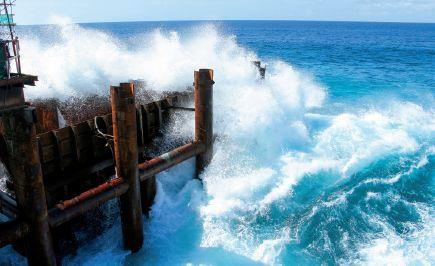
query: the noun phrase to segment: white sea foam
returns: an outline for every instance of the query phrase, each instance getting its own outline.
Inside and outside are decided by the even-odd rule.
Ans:
[[[403,156],[417,152],[423,143],[430,144],[434,118],[433,113],[424,111],[419,105],[406,103],[390,106],[396,110],[371,110],[357,114],[341,114],[331,118],[328,126],[318,134],[313,136],[308,135],[305,129],[303,134],[287,134],[281,131],[282,123],[275,124],[261,140],[255,139],[255,143],[268,147],[266,153],[271,153],[264,158],[272,158],[276,160],[265,165],[257,159],[265,157],[257,147],[252,154],[252,148],[240,147],[236,149],[228,148],[227,142],[217,142],[218,151],[205,176],[207,193],[210,199],[202,209],[201,214],[204,220],[204,233],[202,245],[207,246],[221,245],[229,249],[268,264],[280,263],[279,257],[285,245],[292,241],[290,236],[285,237],[284,231],[293,229],[274,227],[274,233],[260,233],[255,230],[256,225],[255,220],[263,216],[273,216],[272,212],[276,211],[275,207],[285,213],[292,200],[294,189],[306,176],[326,173],[330,176],[325,185],[333,186],[337,182],[343,182],[373,163],[392,154]],[[357,187],[367,185],[369,178],[348,191],[340,193],[326,201],[315,205],[306,219],[310,219],[318,212],[319,208],[338,208],[348,202],[347,197],[353,194]],[[407,170],[390,178],[380,177],[375,181],[393,185],[404,175],[412,175],[413,171],[427,164],[427,153]],[[292,137],[294,142],[299,140],[311,147],[306,151],[295,150],[288,152],[284,149],[275,149],[266,141],[278,139],[288,147],[292,146]],[[240,139],[259,138],[258,132],[247,131]],[[239,156],[253,156],[251,163],[247,165],[238,159]],[[305,128],[311,124],[302,118],[299,122]],[[222,169],[230,169],[243,174],[233,175]],[[420,134],[415,134],[415,128],[420,128]],[[405,112],[409,112],[411,117],[406,118]],[[330,239],[325,232],[324,239]],[[286,128],[286,132],[292,132],[290,128]],[[421,254],[430,255],[425,250]],[[368,197],[373,197],[377,194],[369,194]],[[220,151],[226,151],[223,157]],[[257,122],[261,127],[261,119]],[[286,139],[282,139],[282,133]],[[415,122],[420,120],[421,124]]]
[[[407,236],[400,236],[387,226],[385,226],[383,237],[373,239],[372,241],[363,245],[360,250],[361,258],[355,261],[354,264],[381,265],[433,265],[433,258],[435,258],[435,245],[433,241],[435,234],[434,226],[435,222],[428,207],[429,206],[415,205],[422,217],[423,221],[423,228],[414,228],[417,226],[410,224],[409,227],[411,231]]]

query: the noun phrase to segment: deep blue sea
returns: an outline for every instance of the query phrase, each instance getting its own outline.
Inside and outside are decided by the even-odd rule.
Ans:
[[[435,43],[435,24],[276,21],[152,22],[106,23],[72,25],[60,18],[58,25],[40,26],[24,26],[20,28],[24,71],[40,76],[38,86],[25,91],[29,100],[38,97],[66,97],[91,93],[108,94],[108,85],[131,79],[143,79],[149,87],[157,91],[182,90],[192,83],[194,68],[213,68],[215,72],[215,148],[213,161],[202,176],[204,184],[192,179],[193,162],[188,162],[158,176],[158,194],[149,219],[144,222],[145,238],[144,247],[137,255],[123,251],[119,219],[110,220],[106,232],[80,249],[77,255],[65,258],[64,265],[358,265],[433,265],[435,261]],[[167,131],[168,139],[193,136],[193,119],[188,115],[176,117]],[[0,250],[0,264],[20,264],[25,262],[10,248]],[[267,66],[265,79],[261,80],[251,62],[257,59]],[[116,218],[117,214],[111,203],[107,207],[108,215]]]

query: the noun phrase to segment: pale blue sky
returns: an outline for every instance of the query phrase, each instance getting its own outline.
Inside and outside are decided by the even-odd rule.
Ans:
[[[19,24],[40,24],[51,23],[51,16],[63,16],[68,17],[74,22],[136,21],[157,20],[229,20],[233,19],[270,20],[320,20],[375,21],[424,22],[435,22],[435,0],[303,0],[173,0],[43,0],[17,0],[16,19]]]

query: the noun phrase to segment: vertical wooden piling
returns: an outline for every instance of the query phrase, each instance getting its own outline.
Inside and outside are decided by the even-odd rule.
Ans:
[[[4,134],[6,142],[8,146],[9,160],[9,164],[16,194],[18,207],[23,220],[29,224],[30,230],[27,240],[26,254],[28,259],[29,265],[56,265],[56,259],[54,251],[48,219],[48,215],[46,199],[36,138],[36,112],[34,107],[24,107],[13,111],[3,112],[2,116],[4,128]]]
[[[137,135],[136,113],[135,104],[135,92],[133,83],[123,83],[118,87],[111,87],[110,91],[111,97],[112,117],[115,152],[114,156],[116,161],[116,172],[118,177],[122,177],[129,185],[129,189],[125,194],[120,197],[122,228],[124,240],[124,247],[136,253],[142,247],[143,239],[143,226],[140,188],[140,184],[138,172],[138,158]]]
[[[211,160],[213,152],[213,83],[214,85],[213,76],[213,70],[209,69],[200,69],[199,71],[195,71],[194,76],[194,87],[195,110],[195,141],[202,142],[205,146],[205,152],[196,157],[196,174],[197,178]]]

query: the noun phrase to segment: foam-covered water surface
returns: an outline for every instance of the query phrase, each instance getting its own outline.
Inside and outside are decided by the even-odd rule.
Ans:
[[[189,22],[142,23],[41,26],[21,29],[24,72],[38,74],[40,81],[37,86],[28,88],[25,95],[30,99],[40,97],[65,97],[89,93],[108,94],[108,85],[129,79],[143,79],[149,87],[159,91],[182,90],[192,83],[194,69],[209,67],[215,69],[214,112],[214,125],[216,136],[213,161],[202,175],[203,183],[192,179],[194,160],[188,161],[158,176],[158,194],[149,219],[144,222],[145,241],[142,250],[135,254],[123,251],[119,220],[106,232],[79,250],[77,255],[65,259],[64,265],[181,265],[331,264],[404,265],[430,265],[434,263],[435,121],[433,68],[435,61],[433,26],[377,25],[336,23],[324,24],[293,22],[221,22],[212,23]],[[176,119],[168,132],[170,136],[193,136],[193,116],[187,114]],[[21,257],[10,255],[11,249],[0,250],[0,263],[24,263]],[[260,58],[267,66],[266,78],[262,81],[251,61]],[[391,33],[396,42],[384,40],[383,31]],[[410,75],[402,71],[405,64],[409,64]],[[396,61],[387,59],[396,56],[398,69],[393,69]],[[407,41],[409,31],[414,32],[413,38]],[[424,58],[417,55],[419,51],[426,54]],[[316,46],[310,39],[319,39]]]

